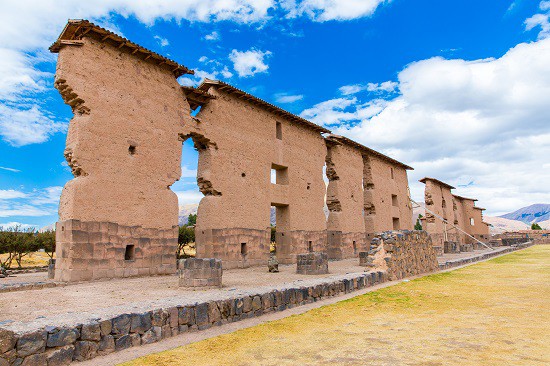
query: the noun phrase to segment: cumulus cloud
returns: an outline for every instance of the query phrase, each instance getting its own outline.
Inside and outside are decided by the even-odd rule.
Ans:
[[[372,15],[380,4],[387,2],[384,0],[283,0],[280,5],[288,12],[286,17],[291,18],[305,16],[315,21],[321,22],[335,20],[348,20],[360,18]]]
[[[11,189],[7,190],[0,190],[0,200],[14,199],[27,197],[25,196],[27,195],[23,192]]]
[[[550,37],[550,1],[541,1],[539,5],[540,10],[546,13],[536,14],[529,18],[525,22],[525,26],[527,31],[540,27],[540,31],[538,35],[538,39],[542,39]]]
[[[249,77],[259,73],[266,73],[269,67],[266,62],[268,58],[273,54],[269,51],[263,51],[252,49],[245,51],[240,51],[233,49],[229,56],[229,58],[233,64],[233,68],[237,73],[239,77]]]
[[[422,200],[423,185],[415,181],[424,176],[434,176],[455,186],[464,185],[456,193],[480,198],[480,204],[487,207],[491,214],[502,213],[536,202],[548,202],[550,198],[546,183],[550,180],[550,171],[543,169],[550,155],[550,105],[547,100],[550,93],[550,38],[531,43],[523,43],[511,48],[502,58],[475,60],[432,58],[411,64],[398,74],[399,95],[386,99],[368,99],[373,96],[366,91],[351,93],[343,97],[324,101],[302,112],[302,116],[324,125],[335,126],[332,130],[390,155],[416,168],[410,173],[412,194],[417,200]]]
[[[277,93],[279,94],[275,94],[275,100],[280,103],[286,104],[289,103],[293,103],[297,101],[301,100],[305,97],[302,95],[294,95],[286,93]]]
[[[220,35],[217,31],[213,31],[213,32],[204,36],[204,39],[208,41],[216,41],[221,39]]]

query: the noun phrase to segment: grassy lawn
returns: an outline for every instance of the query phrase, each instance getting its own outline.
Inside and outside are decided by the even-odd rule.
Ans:
[[[550,364],[550,245],[541,245],[451,272],[431,275],[297,315],[134,360],[124,365],[365,365],[545,365]]]

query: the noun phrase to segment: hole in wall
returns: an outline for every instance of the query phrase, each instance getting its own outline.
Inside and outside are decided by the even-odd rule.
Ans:
[[[313,248],[312,241],[308,241],[308,252],[313,252]]]
[[[241,177],[244,177],[242,178],[246,177],[246,173],[242,172],[244,173],[241,173]]]
[[[241,256],[244,257],[247,255],[247,244],[248,243],[244,242],[242,243],[241,244]]]
[[[136,259],[135,258],[135,246],[133,245],[126,245],[124,259],[128,261]]]
[[[356,241],[353,241],[353,250],[354,254],[357,254],[357,248]]]
[[[129,154],[131,155],[135,155],[136,151],[136,146],[134,145],[130,145],[128,149]]]
[[[276,137],[278,140],[282,140],[282,126],[281,122],[276,122]]]

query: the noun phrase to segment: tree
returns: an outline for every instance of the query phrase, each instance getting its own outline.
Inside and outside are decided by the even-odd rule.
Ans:
[[[39,249],[44,249],[48,256],[52,259],[55,252],[56,246],[55,235],[55,231],[51,230],[46,231],[37,233],[36,236],[37,245]]]
[[[537,223],[532,223],[531,226],[531,230],[542,230],[541,226]]]
[[[271,226],[271,242],[274,243],[276,242],[276,226],[272,225]]]
[[[194,226],[196,225],[197,215],[198,214],[190,214],[188,217],[188,221],[187,226]]]
[[[421,225],[420,219],[422,218],[422,214],[421,216],[420,214],[416,221],[416,223],[414,227],[414,230],[423,230],[422,223]]]
[[[185,225],[179,227],[178,242],[178,246],[176,255],[178,259],[181,257],[185,258],[191,255],[186,254],[184,248],[186,246],[190,246],[190,244],[195,242],[195,233],[194,228]],[[183,255],[182,253],[183,250]]]

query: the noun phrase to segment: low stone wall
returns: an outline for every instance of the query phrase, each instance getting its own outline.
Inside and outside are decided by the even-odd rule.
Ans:
[[[452,241],[445,241],[444,244],[444,252],[445,254],[452,253],[460,253],[460,245],[458,242]]]
[[[359,252],[359,265],[362,266],[368,267],[370,266],[369,257],[369,252]]]
[[[438,268],[437,256],[429,235],[424,231],[391,231],[379,234],[372,240],[371,245],[372,250],[369,253],[369,261],[370,266],[377,266],[386,271],[390,280],[395,280],[428,272],[436,271]]]
[[[476,262],[485,260],[493,257],[502,255],[508,253],[535,245],[531,242],[526,243],[517,244],[504,249],[492,252],[484,253],[484,254],[466,258],[460,258],[447,261],[439,264],[439,269],[442,270],[456,267],[465,265]]]
[[[218,288],[222,287],[222,273],[223,275],[222,262],[220,259],[208,258],[188,258],[179,260],[179,267],[178,271],[179,279],[179,286],[182,287],[197,289],[205,289]]]
[[[297,273],[300,274],[311,275],[328,274],[328,257],[327,253],[321,252],[310,252],[312,253],[298,254],[297,257]]]
[[[521,237],[519,238],[502,238],[502,245],[504,246],[508,246],[521,244],[525,243],[530,242],[530,239],[529,238]]]
[[[473,252],[474,250],[474,245],[472,244],[460,244],[460,252]]]
[[[351,292],[385,282],[388,278],[385,273],[379,271],[368,273],[356,273],[306,286],[273,289],[267,292],[213,301],[153,310],[142,313],[122,314],[110,319],[93,321],[87,324],[61,328],[52,326],[22,334],[17,334],[9,330],[0,328],[0,365],[45,365],[52,366],[65,365],[73,361],[81,361],[136,346],[148,344],[189,331],[206,329],[212,327],[298,306]]]

